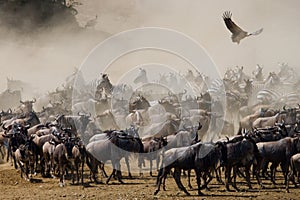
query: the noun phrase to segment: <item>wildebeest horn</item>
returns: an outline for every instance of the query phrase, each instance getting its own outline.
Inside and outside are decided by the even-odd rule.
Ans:
[[[24,103],[21,99],[20,102],[21,104],[25,104]]]
[[[172,94],[169,90],[168,92],[168,95],[171,96],[172,96]]]
[[[2,124],[3,131],[4,129],[6,132],[7,128],[5,126],[5,124]]]
[[[283,108],[284,112],[286,109],[286,105],[284,105]]]
[[[300,110],[300,104],[298,102],[298,106]]]
[[[229,141],[229,140],[228,136],[225,136],[227,140],[228,143]]]
[[[198,129],[199,131],[202,127],[202,125],[199,120],[198,125]]]
[[[31,103],[35,103],[36,101],[36,99],[34,97],[32,101],[31,102]]]

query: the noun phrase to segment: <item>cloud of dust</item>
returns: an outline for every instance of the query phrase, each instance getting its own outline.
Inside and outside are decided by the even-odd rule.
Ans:
[[[64,25],[28,33],[24,31],[14,31],[8,26],[0,28],[0,64],[1,68],[0,81],[0,92],[6,88],[6,77],[22,80],[37,86],[41,92],[52,90],[61,85],[66,77],[72,73],[75,67],[79,67],[90,51],[101,41],[113,34],[133,28],[153,26],[174,29],[190,36],[202,45],[223,74],[226,68],[237,66],[244,66],[246,72],[251,73],[257,63],[265,67],[265,74],[269,71],[278,71],[277,62],[285,62],[300,71],[300,57],[296,55],[299,51],[300,33],[300,14],[297,9],[300,3],[296,0],[290,0],[283,2],[279,0],[266,0],[240,1],[236,0],[220,1],[216,0],[204,1],[189,0],[185,1],[175,0],[166,0],[162,1],[156,0],[124,0],[120,1],[100,0],[81,0],[82,5],[75,7],[78,11],[76,19],[80,27],[76,29],[69,28],[67,19]],[[183,73],[186,64],[174,57],[157,52],[145,53],[139,52],[135,55],[129,55],[121,58],[110,66],[111,75],[121,76],[125,69],[147,62],[151,62],[151,58],[156,62],[169,65],[177,65],[183,68]],[[226,28],[221,17],[225,10],[230,10],[233,14],[232,19],[245,30],[251,32],[263,27],[264,31],[259,36],[246,38],[238,45],[231,42],[230,33]],[[94,27],[84,28],[88,21],[94,19],[97,14],[97,21]]]

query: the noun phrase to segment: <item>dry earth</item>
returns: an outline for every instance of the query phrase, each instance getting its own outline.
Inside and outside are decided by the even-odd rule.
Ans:
[[[155,178],[148,175],[148,173],[144,173],[144,177],[138,177],[136,173],[133,179],[124,179],[125,184],[120,184],[114,180],[108,185],[102,184],[96,184],[89,182],[88,176],[89,172],[86,168],[85,173],[85,185],[72,185],[70,180],[67,180],[65,188],[59,188],[58,179],[46,178],[42,178],[39,174],[33,178],[32,182],[27,182],[23,179],[21,179],[19,171],[14,169],[9,163],[0,164],[0,199],[62,199],[71,200],[78,199],[223,199],[292,199],[300,199],[299,194],[299,189],[295,189],[293,185],[289,193],[286,193],[283,184],[281,173],[278,173],[277,185],[273,186],[269,180],[263,180],[267,189],[259,190],[254,179],[252,182],[254,188],[250,191],[246,191],[247,187],[244,180],[240,179],[238,185],[242,192],[227,192],[223,185],[218,184],[214,181],[209,185],[210,191],[202,191],[205,195],[200,197],[196,196],[197,192],[195,189],[189,192],[193,195],[191,196],[187,196],[177,188],[174,180],[169,177],[166,182],[167,191],[162,191],[156,196],[152,195],[155,190]],[[196,188],[196,183],[194,175],[192,181],[193,187]],[[187,185],[187,178],[182,178],[183,185]]]

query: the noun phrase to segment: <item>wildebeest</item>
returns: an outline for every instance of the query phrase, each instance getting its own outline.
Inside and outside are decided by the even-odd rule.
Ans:
[[[33,105],[36,101],[36,99],[34,99],[30,101],[28,100],[29,101],[24,101],[20,100],[21,105],[19,107],[16,111],[18,113],[25,113],[32,112],[33,110]]]
[[[144,165],[145,167],[144,159],[146,159],[150,161],[150,176],[152,176],[152,161],[155,160],[156,160],[156,169],[159,170],[160,156],[161,151],[163,147],[167,145],[167,141],[162,137],[160,138],[149,138],[146,140],[144,140],[142,141],[144,149],[144,153],[139,155],[139,163],[138,163],[140,170],[140,175],[142,174],[141,169],[142,171],[142,165]]]
[[[274,116],[268,117],[260,117],[258,118],[254,121],[253,122],[252,126],[255,128],[263,128],[270,127],[274,126],[276,122],[282,121],[283,117],[284,117],[282,113],[278,112],[280,113],[275,114]]]
[[[221,160],[222,164],[225,168],[225,182],[226,190],[229,191],[229,183],[231,179],[231,171],[233,167],[234,169],[234,179],[233,186],[238,192],[238,189],[236,185],[236,176],[237,168],[239,167],[243,167],[245,168],[246,178],[247,184],[250,190],[252,187],[250,181],[250,168],[252,164],[256,162],[256,159],[258,155],[258,150],[255,141],[251,138],[247,137],[245,138],[241,136],[242,137],[225,142],[225,148],[223,148],[222,152],[222,156]],[[256,174],[256,175],[258,179],[258,175]]]
[[[290,160],[290,164],[291,170],[289,174],[288,173],[288,177],[286,185],[286,191],[289,192],[289,184],[290,180],[294,183],[295,187],[298,187],[295,180],[295,176],[297,177],[297,181],[299,184],[300,180],[300,153],[296,153],[298,154],[293,155]]]
[[[207,170],[207,166],[211,163],[205,163],[204,159],[214,147],[214,144],[198,143],[191,146],[186,147],[174,148],[168,150],[164,152],[163,156],[162,167],[159,172],[157,179],[157,188],[154,194],[156,195],[160,190],[160,187],[163,181],[169,173],[172,168],[174,168],[174,174],[173,176],[179,189],[183,190],[187,195],[191,195],[186,189],[181,182],[180,178],[181,174],[181,170],[189,170],[194,169],[196,173],[196,176],[198,188],[198,195],[204,195],[201,191],[200,184],[201,172]]]
[[[139,138],[135,138],[131,136],[125,136],[113,135],[107,140],[98,140],[90,143],[86,146],[87,156],[88,156],[87,163],[93,175],[94,182],[98,182],[96,177],[97,169],[98,164],[103,163],[109,160],[111,160],[113,171],[106,181],[107,185],[108,184],[112,176],[116,173],[119,183],[123,183],[121,175],[120,166],[120,161],[123,157],[128,156],[128,153],[132,152],[143,153],[143,144]]]
[[[72,155],[72,150],[74,146],[74,144],[68,136],[67,135],[63,143],[58,144],[55,148],[53,156],[55,163],[55,167],[58,167],[60,178],[60,183],[59,181],[60,187],[64,187],[65,185],[65,174],[67,167],[71,168],[72,180],[73,184],[74,182],[74,170],[73,161],[74,159]]]
[[[25,175],[24,179],[28,181],[30,180],[29,171],[32,173],[34,172],[34,153],[31,145],[31,141],[29,141],[25,143],[27,144],[21,144],[15,152],[14,154],[16,161],[18,164],[20,168],[21,176],[22,179],[23,177],[23,172]]]
[[[86,152],[85,146],[84,146],[82,141],[80,139],[78,142],[77,140],[72,150],[72,155],[74,159],[74,166],[76,173],[77,184],[78,182],[79,184],[79,171],[80,169],[81,184],[83,184],[83,175],[84,167]],[[74,180],[73,178],[73,182],[74,184]],[[80,168],[81,166],[81,170]]]
[[[270,162],[272,163],[271,170],[271,180],[275,185],[275,181],[274,176],[276,167],[280,164],[281,164],[281,166],[285,181],[286,184],[287,180],[287,177],[289,168],[290,158],[295,154],[300,152],[300,138],[298,137],[295,138],[287,137],[277,141],[265,142],[263,142],[257,143],[257,147],[259,152],[259,154],[256,171],[258,175],[260,170],[261,169],[264,162]],[[259,183],[262,188],[263,186],[261,182],[259,178]]]
[[[61,115],[56,118],[57,123],[62,127],[67,128],[71,128],[71,132],[77,136],[77,134],[83,134],[89,122],[90,120],[91,122],[90,116],[91,118],[91,114],[87,115],[86,114],[78,113],[78,116],[69,116]]]
[[[54,174],[53,173],[54,157],[53,157],[55,149],[55,142],[53,141],[47,141],[42,147],[44,162],[45,176],[47,176],[51,175],[50,173]]]

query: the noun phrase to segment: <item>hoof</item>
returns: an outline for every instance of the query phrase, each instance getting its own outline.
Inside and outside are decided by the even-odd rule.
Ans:
[[[203,196],[205,195],[201,192],[198,192],[198,196]]]
[[[157,195],[159,191],[157,189],[154,193],[154,195]]]
[[[65,184],[60,182],[60,184],[59,182],[60,187],[64,187],[65,185]]]

